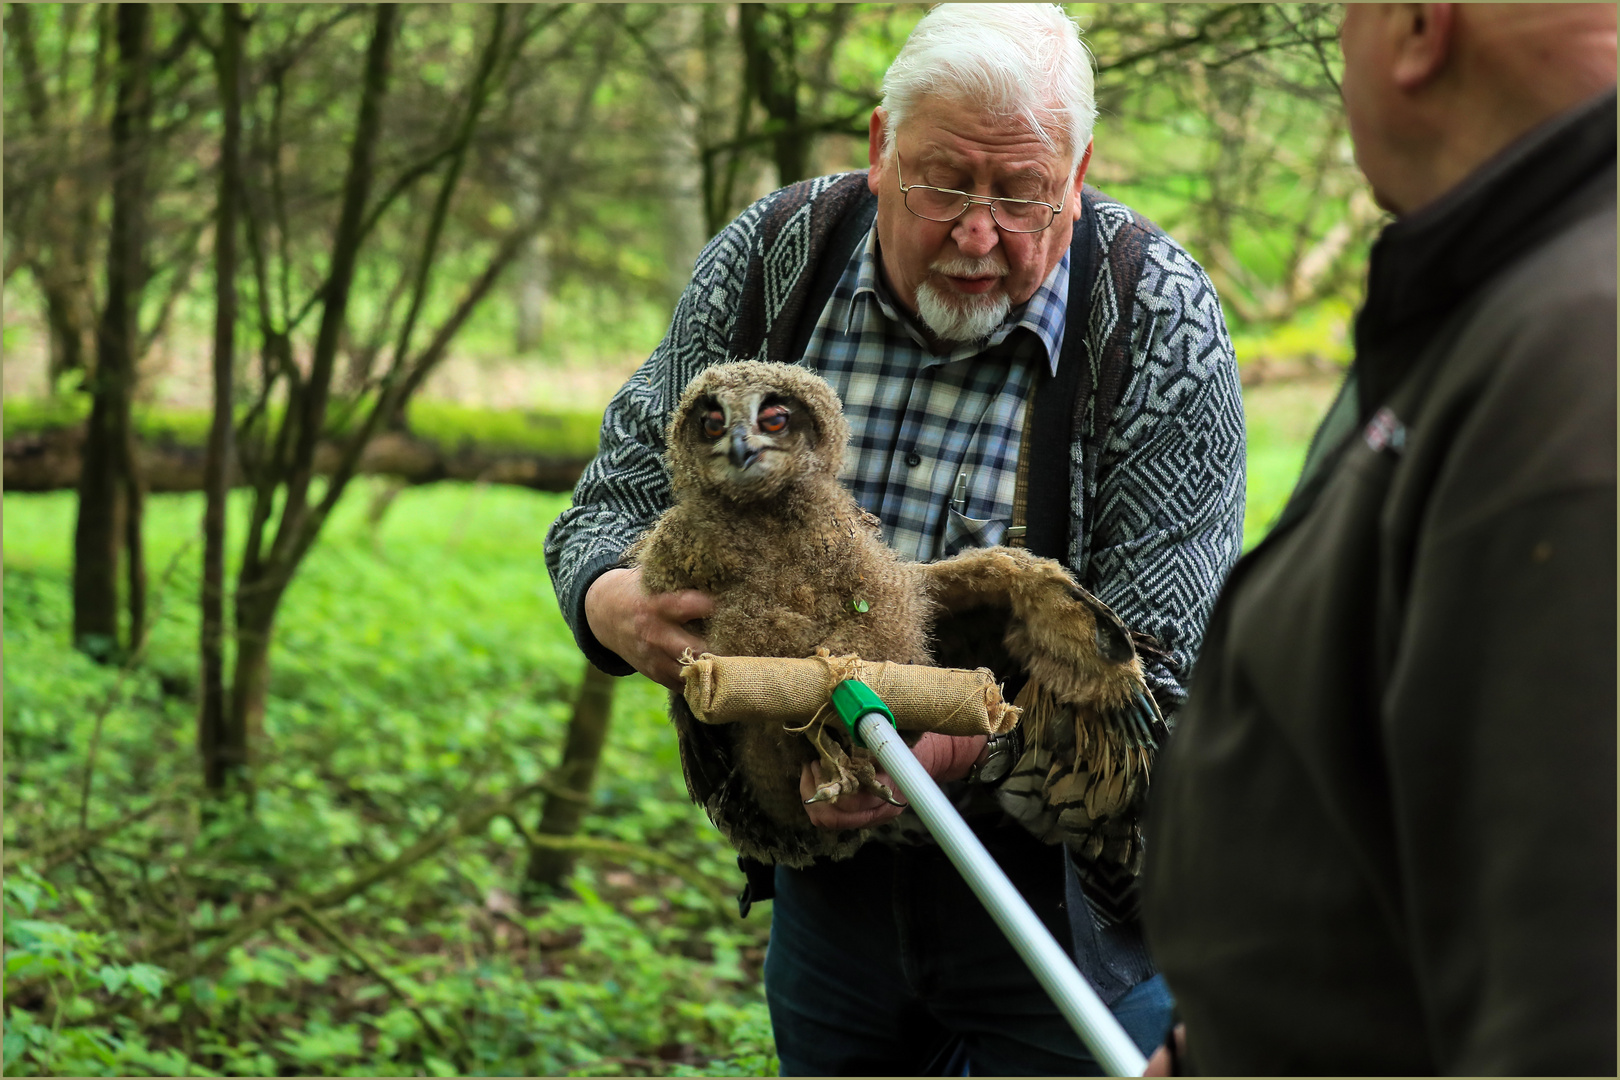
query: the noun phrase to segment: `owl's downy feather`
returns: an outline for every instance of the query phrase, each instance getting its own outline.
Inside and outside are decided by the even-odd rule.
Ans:
[[[838,398],[823,380],[796,366],[742,362],[710,367],[687,388],[666,433],[675,503],[630,553],[650,592],[697,588],[710,594],[716,607],[701,629],[709,650],[717,655],[803,657],[820,647],[873,660],[926,663],[931,604],[922,581],[881,542],[874,517],[863,512],[837,480],[849,434]],[[799,789],[802,768],[819,754],[806,738],[770,725],[702,726],[677,693],[670,698],[690,793],[741,852],[765,860],[805,866],[817,856],[845,857],[858,847],[864,834],[828,832],[810,825]]]
[[[1082,856],[1134,872],[1142,850],[1135,819],[1146,789],[1157,721],[1128,630],[1056,562],[1007,548],[977,549],[934,564],[906,563],[882,543],[875,517],[861,510],[837,479],[849,435],[838,397],[822,379],[797,366],[747,361],[713,366],[693,380],[673,414],[666,434],[674,503],[628,555],[652,593],[696,587],[712,596],[716,608],[700,631],[715,655],[807,657],[820,648],[873,661],[994,667],[1020,680],[1028,750],[998,795],[1004,809],[1050,841],[1069,840]],[[803,766],[818,754],[804,737],[767,724],[708,726],[695,721],[679,693],[670,699],[689,791],[742,854],[791,866],[852,854],[867,834],[820,830],[809,824],[798,785]],[[938,622],[938,656],[929,641]]]

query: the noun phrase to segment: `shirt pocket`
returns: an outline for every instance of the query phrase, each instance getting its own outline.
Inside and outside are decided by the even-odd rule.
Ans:
[[[949,508],[940,557],[947,558],[969,549],[997,546],[1004,542],[1008,527],[1007,519],[978,519],[969,517]]]

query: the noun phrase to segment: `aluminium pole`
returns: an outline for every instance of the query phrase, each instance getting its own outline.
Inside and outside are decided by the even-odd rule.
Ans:
[[[871,749],[886,772],[899,784],[911,806],[997,923],[1069,1023],[1109,1076],[1140,1076],[1147,1060],[1053,937],[896,732],[892,714],[874,692],[859,680],[847,680],[833,689],[832,704],[859,741]]]

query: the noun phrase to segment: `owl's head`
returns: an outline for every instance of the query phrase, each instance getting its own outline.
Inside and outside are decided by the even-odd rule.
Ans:
[[[716,365],[704,370],[689,384],[672,416],[666,436],[673,483],[677,495],[700,490],[716,493],[740,504],[773,498],[814,476],[836,476],[842,465],[849,432],[838,396],[823,379],[796,365],[743,361]]]

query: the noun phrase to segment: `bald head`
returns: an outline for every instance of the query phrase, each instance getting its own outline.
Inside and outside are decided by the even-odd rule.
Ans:
[[[1381,205],[1399,214],[1411,213],[1444,194],[1500,150],[1541,123],[1613,86],[1616,79],[1616,7],[1591,4],[1350,4],[1340,30],[1345,60],[1344,95],[1358,161]]]

